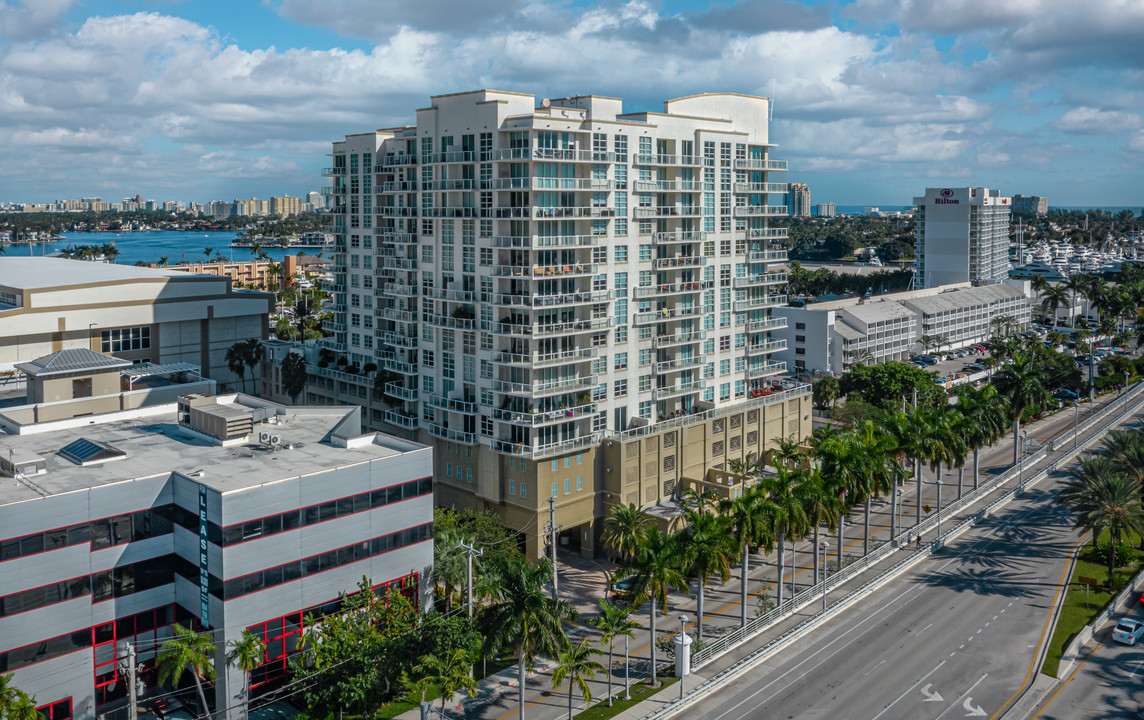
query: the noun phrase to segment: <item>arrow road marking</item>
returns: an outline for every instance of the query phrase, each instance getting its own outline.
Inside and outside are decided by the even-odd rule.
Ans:
[[[972,697],[967,696],[963,702],[963,708],[968,711],[965,717],[978,716],[985,716],[986,712],[979,706],[975,706],[972,701]]]
[[[951,710],[964,700],[967,699],[971,691],[989,675],[985,673],[976,681],[944,711],[936,718],[933,720],[939,720]],[[984,715],[983,711],[979,714]],[[968,706],[964,706],[968,709]]]
[[[943,700],[942,696],[937,691],[930,693],[931,684],[927,683],[920,691],[925,697],[924,702],[939,702]]]
[[[870,720],[877,720],[884,715],[887,711],[910,693],[929,677],[940,669],[947,661],[942,659],[934,669],[921,678],[912,686],[904,692],[896,699],[888,705],[879,713]]]

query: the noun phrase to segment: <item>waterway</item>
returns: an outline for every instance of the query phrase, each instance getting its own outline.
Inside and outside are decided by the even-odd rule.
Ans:
[[[173,265],[183,260],[197,262],[205,260],[204,251],[212,247],[211,258],[217,252],[229,260],[238,261],[253,260],[254,256],[248,248],[229,248],[236,235],[235,231],[203,232],[179,231],[154,231],[150,232],[102,232],[98,233],[68,232],[63,234],[65,239],[49,243],[5,245],[5,256],[48,255],[62,251],[70,246],[114,244],[120,253],[116,262],[123,264],[134,264],[139,261],[157,264],[163,256],[167,258],[167,263]],[[310,255],[318,255],[318,248],[293,248],[289,250],[278,248],[263,248],[268,256],[275,261],[281,261],[287,254],[296,255],[300,251]]]

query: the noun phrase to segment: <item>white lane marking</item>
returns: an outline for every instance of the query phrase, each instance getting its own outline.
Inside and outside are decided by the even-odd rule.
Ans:
[[[962,704],[963,709],[967,711],[965,717],[982,717],[987,714],[981,706],[973,703],[972,697],[966,697]]]
[[[1132,672],[1128,675],[1134,676],[1139,669],[1141,663],[1144,663],[1144,659],[1138,661],[1134,664]]]
[[[865,672],[864,676],[867,676],[874,671],[877,667],[886,662],[884,659],[878,663],[874,666],[866,673]]]
[[[933,626],[933,623],[930,623],[924,628],[920,631],[919,630],[918,635],[920,635]]]
[[[958,650],[964,649],[965,645],[963,644],[959,646]]]
[[[942,667],[947,662],[943,660],[932,670],[920,679],[912,686],[904,692],[896,699],[884,708],[878,715],[874,716],[871,720],[877,720],[891,708],[915,689],[924,681]]]
[[[989,675],[985,673],[975,682],[944,711],[941,715],[937,716],[934,720],[938,720],[947,713],[962,702],[962,700],[968,697],[970,692],[982,681]]]
[[[997,620],[998,616],[996,615],[995,614],[992,618],[992,620]]]

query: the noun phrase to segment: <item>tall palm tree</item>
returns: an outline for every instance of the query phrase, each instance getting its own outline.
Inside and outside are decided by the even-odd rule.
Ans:
[[[553,689],[557,688],[567,677],[569,681],[568,696],[568,720],[573,719],[573,690],[578,689],[586,704],[591,704],[591,694],[588,681],[594,678],[596,672],[605,670],[604,665],[592,658],[601,653],[591,645],[586,637],[577,645],[568,644],[559,654],[557,658],[558,665],[553,669],[552,678]]]
[[[813,566],[816,570],[816,578],[820,560],[820,535],[824,524],[830,532],[835,531],[842,516],[847,510],[846,504],[839,495],[831,477],[824,475],[819,467],[812,467],[809,472],[809,479],[803,501],[808,523],[813,529]]]
[[[235,343],[226,350],[225,358],[228,368],[239,378],[245,393],[245,376],[247,367],[246,363],[245,342],[241,341]]]
[[[763,478],[761,485],[773,506],[773,511],[768,518],[771,524],[770,532],[775,536],[778,548],[777,561],[777,581],[778,585],[777,602],[781,606],[784,600],[785,549],[788,539],[793,541],[803,536],[809,528],[803,500],[809,473],[801,468],[790,470],[783,464],[776,466],[776,473]]]
[[[173,688],[177,687],[184,672],[189,669],[195,684],[201,705],[202,714],[208,714],[209,708],[200,678],[211,680],[215,679],[215,668],[210,658],[216,653],[216,645],[208,633],[197,633],[177,623],[174,625],[175,637],[162,644],[157,660],[159,674],[158,679],[161,684],[169,682]]]
[[[623,505],[615,505],[605,521],[602,536],[602,540],[605,546],[619,557],[621,562],[627,562],[635,556],[646,531],[652,525],[652,519],[644,510],[633,504]]]
[[[633,608],[623,608],[612,604],[605,598],[598,601],[601,610],[600,614],[586,619],[585,623],[595,628],[601,632],[600,644],[601,648],[606,646],[608,651],[607,676],[608,680],[608,707],[612,706],[613,698],[612,689],[612,677],[614,642],[619,637],[631,638],[640,626],[638,622],[631,620]],[[625,654],[625,667],[628,662],[628,658]]]
[[[855,427],[853,432],[860,451],[860,465],[862,478],[861,493],[865,502],[864,519],[864,554],[869,554],[871,499],[884,493],[893,491],[895,479],[902,473],[896,462],[897,444],[894,436],[882,433],[878,425],[871,420],[867,420]]]
[[[956,425],[966,445],[973,453],[973,490],[979,489],[980,470],[979,465],[980,451],[994,444],[1003,436],[1008,424],[1004,403],[993,385],[986,385],[979,389],[967,387],[958,393],[957,408],[962,420]],[[961,496],[961,489],[959,481],[959,499]]]
[[[284,359],[280,369],[283,389],[290,397],[292,402],[296,403],[299,395],[304,391],[308,378],[305,361],[302,355],[291,351]]]
[[[1068,506],[1076,513],[1075,527],[1092,532],[1094,547],[1101,530],[1109,529],[1108,583],[1111,588],[1115,566],[1115,554],[1122,535],[1126,531],[1144,534],[1144,511],[1138,481],[1124,472],[1119,462],[1107,456],[1089,456],[1082,459],[1070,469],[1057,501]]]
[[[416,687],[422,694],[422,701],[424,701],[425,691],[430,687],[440,689],[441,712],[444,716],[445,706],[458,690],[466,691],[470,697],[475,697],[478,686],[470,671],[473,662],[465,648],[458,648],[441,656],[431,654],[421,657],[417,665],[412,668],[413,673],[419,677]]]
[[[534,565],[522,558],[512,559],[497,558],[494,562],[499,582],[492,590],[493,603],[482,610],[480,621],[484,631],[486,656],[509,653],[518,660],[518,714],[524,720],[525,672],[533,668],[537,654],[555,656],[568,642],[562,622],[573,620],[577,613],[566,601],[550,598],[545,586],[552,576],[552,567],[549,560],[545,559]]]
[[[265,357],[265,349],[261,342],[258,338],[252,338],[242,343],[242,351],[241,351],[243,363],[251,370],[252,383],[255,378],[255,369],[260,366]]]
[[[705,585],[716,574],[724,584],[730,577],[729,557],[735,550],[734,538],[729,531],[727,519],[723,516],[704,512],[700,510],[685,509],[684,515],[689,525],[678,533],[681,552],[681,563],[686,573],[696,576],[698,587],[697,610],[697,638],[702,643],[703,635]]]
[[[1061,306],[1070,307],[1069,302],[1070,291],[1067,285],[1059,284],[1045,289],[1041,294],[1041,300],[1040,307],[1044,316],[1053,318],[1055,324],[1055,319],[1058,311]]]
[[[1006,400],[1009,410],[1009,418],[1013,425],[1014,465],[1019,462],[1019,434],[1021,421],[1027,411],[1036,411],[1048,404],[1051,400],[1051,396],[1044,384],[1047,378],[1044,368],[1033,355],[1016,355],[1013,362],[1001,369],[993,378],[993,383],[1001,397]]]
[[[265,662],[265,646],[261,639],[249,630],[244,630],[239,639],[233,639],[229,642],[226,657],[228,665],[238,668],[243,671],[244,680],[243,697],[245,714],[249,714],[250,698],[250,673]]]
[[[756,487],[749,487],[744,489],[739,497],[725,500],[720,503],[720,509],[731,522],[734,532],[734,540],[738,543],[741,556],[740,617],[741,627],[746,625],[750,550],[752,546],[765,546],[768,553],[773,549],[774,539],[769,533],[772,524],[768,521],[773,508],[768,498]]]
[[[680,568],[680,549],[676,538],[652,526],[646,530],[636,555],[630,564],[620,569],[618,577],[632,577],[631,594],[633,607],[651,601],[650,620],[651,642],[651,685],[657,686],[656,631],[657,608],[666,614],[669,588],[687,588],[688,582]]]
[[[1117,462],[1126,473],[1136,479],[1144,492],[1144,433],[1139,430],[1111,430],[1102,443],[1102,451]]]

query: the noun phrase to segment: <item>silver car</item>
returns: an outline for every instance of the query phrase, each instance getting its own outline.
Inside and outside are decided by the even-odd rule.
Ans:
[[[1133,620],[1126,618],[1121,618],[1114,630],[1112,637],[1114,641],[1129,645],[1134,645],[1144,634],[1144,622]]]

